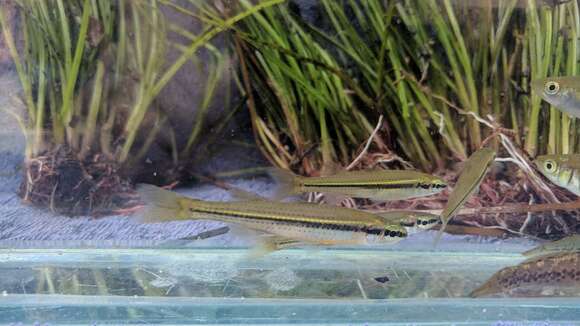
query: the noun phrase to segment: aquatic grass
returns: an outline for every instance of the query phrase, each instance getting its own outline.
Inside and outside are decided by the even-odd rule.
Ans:
[[[130,182],[142,177],[143,159],[162,130],[169,147],[167,162],[163,162],[164,175],[158,182],[169,183],[187,176],[187,168],[194,164],[194,152],[199,148],[205,151],[209,145],[201,136],[209,110],[221,81],[229,76],[225,65],[230,63],[229,53],[212,44],[215,37],[250,16],[264,9],[284,2],[284,0],[270,0],[220,13],[210,2],[198,2],[191,12],[178,11],[201,21],[201,30],[197,35],[168,20],[164,11],[167,1],[159,0],[130,1],[124,0],[80,1],[49,0],[45,1],[17,0],[22,22],[22,48],[18,48],[2,7],[0,7],[0,20],[2,31],[23,87],[27,113],[22,123],[27,142],[25,178],[20,192],[24,199],[38,205],[45,205],[56,211],[72,215],[92,213],[101,208],[107,213],[115,209],[113,202],[131,203],[131,199],[111,199],[116,196],[125,196],[131,192]],[[154,101],[181,68],[190,63],[208,74],[196,112],[189,130],[174,130],[166,111]],[[58,173],[70,174],[70,164],[63,168],[59,165],[73,161],[81,167],[84,172],[77,174],[78,180],[70,180],[70,185],[57,180]],[[59,193],[68,191],[69,186],[74,187],[72,200],[79,201],[69,206]],[[200,62],[198,55],[201,49],[208,52],[209,62]],[[169,33],[176,33],[186,37],[174,42],[170,42]],[[175,58],[168,62],[168,51],[177,51]],[[230,101],[230,91],[226,88],[224,101]],[[227,121],[221,121],[217,127],[223,129]],[[76,189],[81,183],[83,190]]]
[[[341,89],[328,84],[322,84],[317,88],[307,87],[293,88],[293,83],[308,84],[298,78],[299,72],[282,71],[286,75],[273,72],[272,67],[284,66],[286,57],[294,58],[293,68],[307,70],[306,59],[317,60],[317,57],[307,52],[295,53],[306,46],[317,49],[322,57],[333,54],[335,62],[323,75],[338,71],[333,77],[343,81],[356,80],[354,94],[340,92],[331,96],[345,99],[340,104],[338,112],[355,111],[363,117],[374,116],[373,112],[384,112],[390,125],[395,129],[399,139],[390,143],[426,169],[441,168],[444,162],[436,141],[432,136],[434,124],[440,129],[444,140],[454,152],[465,158],[465,150],[452,121],[440,117],[449,116],[449,112],[430,96],[426,96],[415,82],[406,78],[418,66],[424,69],[429,67],[407,59],[423,60],[418,54],[431,49],[425,49],[407,48],[401,45],[406,37],[405,32],[392,27],[390,22],[396,8],[419,44],[429,44],[423,21],[416,20],[416,11],[410,16],[407,11],[414,6],[393,5],[386,7],[379,1],[371,1],[342,3],[330,1],[321,1],[333,29],[338,32],[335,37],[315,27],[295,19],[292,15],[277,8],[271,15],[279,15],[280,19],[271,22],[263,18],[255,17],[245,22],[250,38],[246,39],[258,52],[255,60],[266,73],[264,78],[259,72],[253,73],[255,87],[261,90],[271,88],[275,96],[299,93],[291,100],[277,100],[285,113],[290,103],[295,102],[294,107],[303,107],[302,99],[327,97],[324,92]],[[373,128],[366,128],[356,133],[351,132],[358,127],[349,119],[340,124],[348,138],[337,132],[334,152],[342,154],[336,161],[346,162],[352,158],[353,153],[345,148],[358,146],[365,141]],[[292,37],[285,38],[281,23],[292,25],[298,36],[308,32],[314,37],[304,39],[313,44],[294,44]],[[477,103],[473,81],[467,87],[459,78],[464,72],[456,68],[457,88],[471,89],[471,95],[463,95],[464,103]],[[319,126],[307,125],[305,119],[302,123],[306,130],[320,130],[323,139],[326,130],[325,119]],[[343,8],[348,6],[354,13],[361,30],[355,28]],[[466,49],[461,52],[463,68],[469,73]],[[324,50],[324,43],[330,43],[340,55]],[[320,142],[322,154],[332,152],[327,143]],[[344,68],[352,63],[357,68],[353,74],[346,73]],[[275,34],[268,38],[259,33],[263,29]],[[453,32],[449,27],[441,37],[447,39]],[[278,146],[267,145],[266,152],[271,154]],[[479,125],[474,123],[478,126],[470,129],[473,135],[479,135]],[[329,110],[334,121],[338,120],[340,115]],[[295,123],[291,115],[287,113],[287,121]],[[474,144],[478,144],[480,136],[473,136]],[[265,52],[273,52],[267,59],[263,57]],[[443,63],[435,63],[442,71]],[[442,15],[438,22],[444,26]],[[444,77],[447,83],[453,83],[449,78]],[[327,154],[322,160],[325,161],[331,156]],[[290,137],[296,146],[296,137]],[[271,98],[263,102],[274,103]],[[265,45],[275,43],[278,47]],[[434,9],[425,6],[425,11]],[[297,129],[289,125],[289,130]],[[366,124],[371,125],[365,117]]]
[[[31,134],[27,148],[27,158],[31,157],[46,149],[46,126],[50,120],[51,135],[56,143],[65,143],[66,128],[70,134],[69,124],[73,115],[73,94],[80,84],[88,79],[88,71],[93,68],[90,64],[81,65],[82,59],[95,49],[86,49],[85,43],[91,15],[99,17],[97,11],[89,5],[90,1],[86,0],[79,5],[56,0],[49,3],[42,1],[22,0],[18,2],[22,9],[24,45],[23,56],[19,55],[9,27],[3,17],[1,22],[4,36],[10,49],[20,79],[23,87],[26,106],[28,111],[29,134]],[[74,11],[81,14],[75,32],[79,37],[73,41],[71,28],[67,11]],[[102,3],[101,14],[108,15],[107,10],[111,8]],[[4,12],[0,11],[0,16],[4,17]]]
[[[217,84],[224,71],[224,56],[209,42],[213,37],[260,10],[280,3],[285,0],[270,0],[251,6],[231,17],[222,19],[217,16],[206,17],[204,21],[209,22],[200,35],[189,34],[190,44],[181,47],[181,55],[165,69],[166,35],[166,23],[159,10],[159,3],[167,3],[163,0],[131,1],[102,1],[84,0],[80,2],[18,0],[18,5],[22,10],[24,49],[19,53],[2,9],[0,19],[2,30],[24,90],[24,98],[28,112],[28,129],[26,133],[34,135],[27,149],[29,158],[39,154],[52,144],[64,144],[75,147],[84,155],[101,149],[115,156],[116,160],[122,163],[128,159],[141,128],[144,118],[149,111],[153,100],[185,63],[194,60],[198,48],[207,47],[215,59],[209,67],[210,75],[205,96],[185,148],[181,149],[184,155],[190,153],[199,134]],[[115,98],[114,88],[127,88],[134,97],[122,104],[130,106],[121,135],[113,135],[113,122],[122,114],[109,99]],[[128,76],[132,74],[139,76],[139,82],[127,86]],[[110,143],[121,136],[123,141],[118,150]],[[110,52],[114,55],[105,62],[103,52]],[[102,40],[108,42],[108,48],[103,48]],[[104,66],[114,62],[113,69]],[[88,108],[82,107],[86,101]],[[204,9],[202,13],[212,12]],[[111,69],[113,77],[108,76]],[[132,32],[134,37],[127,37]],[[47,126],[50,130],[47,136]]]
[[[311,160],[316,164],[304,163],[304,168],[312,172],[342,159],[336,154],[348,151],[347,141],[350,145],[367,135],[367,129],[370,125],[359,109],[355,107],[351,97],[343,90],[347,87],[344,80],[337,75],[341,70],[331,55],[312,39],[311,35],[294,19],[286,7],[278,7],[253,16],[244,22],[244,32],[237,35],[246,41],[243,52],[250,59],[243,63],[251,76],[267,76],[265,82],[255,78],[251,81],[252,86],[248,85],[249,80],[245,80],[245,93],[253,92],[252,87],[260,90],[257,94],[262,102],[275,104],[266,110],[266,114],[263,119],[256,114],[252,116],[258,139],[271,159],[280,166],[289,167],[296,158],[306,154],[309,147],[316,146],[321,150],[314,154],[318,159]],[[287,137],[292,140],[294,155],[290,155],[278,139]],[[287,20],[281,22],[276,19],[276,15],[287,16]],[[283,31],[288,29],[295,31],[286,38]],[[288,123],[288,128],[278,129],[274,126]]]
[[[577,65],[577,37],[580,26],[578,15],[578,3],[574,1],[553,7],[537,7],[534,2],[530,1],[526,14],[528,23],[527,46],[526,51],[529,55],[531,68],[530,75],[531,80],[544,78],[548,76],[573,76],[578,74]],[[545,152],[550,153],[566,153],[575,152],[578,136],[575,128],[571,128],[576,122],[552,106],[547,114],[541,108],[546,105],[537,94],[531,94],[530,105],[531,110],[527,123],[529,131],[526,141],[526,150],[532,155]],[[542,116],[549,116],[549,125],[543,128],[540,120]],[[521,60],[528,60],[525,55]]]
[[[541,101],[536,95],[522,96],[522,92],[528,91],[528,81],[559,71],[563,74],[575,75],[577,40],[569,36],[578,34],[577,2],[573,1],[555,6],[542,5],[530,0],[525,9],[517,8],[518,0],[511,0],[475,9],[469,3],[459,4],[444,0],[394,2],[388,5],[376,0],[354,1],[330,1],[322,0],[320,9],[328,26],[321,27],[305,22],[282,6],[245,21],[243,30],[238,33],[252,51],[244,52],[251,77],[251,87],[259,96],[257,106],[262,102],[282,109],[285,119],[273,119],[275,108],[257,108],[257,119],[266,119],[268,128],[278,130],[269,134],[284,141],[286,132],[294,147],[310,137],[297,136],[296,129],[316,130],[320,133],[315,139],[321,140],[326,132],[326,121],[340,121],[345,108],[362,115],[367,123],[374,118],[374,112],[383,112],[391,129],[390,149],[400,153],[426,170],[445,167],[447,153],[463,160],[482,145],[483,137],[492,136],[492,131],[482,127],[475,117],[492,118],[495,122],[519,135],[515,142],[523,141],[529,154],[534,155],[540,149],[569,151],[575,137],[568,137],[571,122],[567,116],[560,117],[558,111],[552,111],[549,125],[540,129]],[[338,153],[337,162],[346,162],[354,153],[342,147],[358,147],[369,134],[349,132],[358,128],[352,122],[344,121],[341,125],[345,132],[336,134],[333,146],[320,142],[320,151]],[[305,105],[321,105],[313,101],[327,98],[341,98],[337,111],[325,109],[330,119],[316,121],[295,118]],[[356,92],[345,92],[328,82],[315,84],[300,75],[309,71],[311,61],[323,61],[331,67],[317,66],[323,70],[323,79],[331,75]],[[274,156],[284,142],[270,140],[265,151]],[[464,115],[448,104],[458,107],[471,115]],[[276,157],[277,165],[288,165]],[[475,28],[478,33],[471,33],[468,24]],[[570,32],[562,31],[572,25]],[[295,34],[302,37],[298,43]],[[547,138],[538,133],[547,132]]]
[[[320,174],[329,161],[345,166],[360,154],[358,150],[368,141],[373,129],[370,125],[381,115],[385,117],[383,125],[358,168],[373,167],[398,155],[420,169],[445,173],[455,161],[463,161],[482,146],[490,146],[499,153],[500,160],[515,163],[526,175],[514,173],[512,183],[525,186],[505,200],[516,202],[533,192],[544,202],[554,202],[558,197],[535,173],[529,158],[541,153],[570,153],[580,149],[576,121],[554,108],[545,111],[547,105],[529,89],[530,81],[548,76],[578,75],[578,37],[580,30],[577,0],[555,4],[513,0],[473,4],[448,0],[404,1],[338,1],[320,0],[317,22],[306,21],[291,8],[282,6],[265,11],[244,21],[235,32],[240,43],[235,45],[240,56],[242,88],[247,97],[258,144],[273,164],[304,174]],[[559,218],[555,228],[568,233],[566,223]],[[304,146],[314,149],[304,156]],[[315,75],[311,75],[312,66],[318,68]],[[345,99],[335,103],[326,99]],[[511,171],[516,165],[505,165]],[[331,143],[324,139],[331,135]]]

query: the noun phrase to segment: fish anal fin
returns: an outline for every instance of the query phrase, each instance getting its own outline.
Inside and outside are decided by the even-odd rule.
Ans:
[[[301,241],[275,235],[266,235],[261,238],[256,246],[250,251],[249,257],[254,259],[259,258],[276,251],[292,247],[303,245]]]

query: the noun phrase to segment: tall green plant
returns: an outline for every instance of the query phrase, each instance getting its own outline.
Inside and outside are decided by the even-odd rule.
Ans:
[[[52,0],[18,0],[22,15],[23,49],[19,52],[3,11],[0,11],[2,30],[23,86],[25,101],[28,112],[26,134],[30,136],[26,152],[28,158],[39,155],[51,146],[66,145],[82,156],[105,152],[121,164],[135,157],[134,153],[143,153],[146,148],[136,151],[134,145],[142,130],[145,118],[152,107],[152,102],[183,65],[194,59],[198,50],[207,46],[215,59],[208,69],[211,73],[199,116],[183,151],[183,156],[190,152],[198,136],[218,80],[223,72],[224,58],[210,42],[214,36],[228,29],[241,20],[265,8],[283,2],[283,0],[270,0],[246,8],[225,20],[204,9],[212,4],[202,4],[198,14],[188,13],[203,21],[205,27],[199,35],[188,34],[190,41],[188,45],[170,44],[167,38],[167,22],[160,10],[163,0],[130,1],[92,0],[74,1]],[[181,53],[174,62],[165,62],[167,46],[178,47]],[[157,129],[147,131],[145,145],[150,144],[155,137]],[[170,22],[170,29],[175,30],[180,27]],[[120,120],[122,124],[120,132],[116,130]]]
[[[548,120],[540,118],[548,115],[540,108],[545,104],[528,89],[529,81],[551,75],[577,75],[578,1],[572,1],[556,5],[543,5],[531,0],[522,9],[517,0],[473,4],[443,0],[385,2],[376,0],[352,1],[333,1],[321,0],[323,28],[306,23],[283,8],[265,11],[263,15],[247,20],[242,34],[255,52],[245,52],[250,63],[253,89],[260,95],[261,110],[257,118],[267,121],[265,125],[272,131],[266,151],[274,156],[296,157],[292,151],[284,148],[289,143],[296,147],[297,137],[286,136],[293,130],[315,130],[315,134],[324,134],[325,125],[317,124],[318,120],[297,119],[306,107],[317,107],[316,98],[345,98],[337,104],[340,110],[326,110],[325,120],[340,122],[333,127],[351,130],[367,124],[339,113],[348,111],[363,115],[367,121],[377,113],[384,114],[390,127],[391,138],[386,141],[392,148],[425,169],[442,168],[450,154],[462,160],[497,131],[493,125],[510,129],[516,143],[525,143],[525,148],[532,156],[539,152],[572,152],[578,145],[574,122],[552,107]],[[349,161],[357,152],[349,151],[365,141],[371,131],[367,127],[349,138],[338,135],[332,146],[339,162]],[[336,79],[305,75],[313,65],[316,61],[317,73],[331,76]],[[284,118],[273,119],[280,107],[285,114]],[[332,86],[341,81],[347,90]],[[302,41],[297,45],[295,35],[300,35]],[[276,159],[276,164],[287,167]]]

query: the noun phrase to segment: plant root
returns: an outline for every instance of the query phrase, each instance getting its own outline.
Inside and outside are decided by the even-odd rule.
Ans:
[[[54,212],[71,216],[78,215],[91,215],[96,216],[112,214],[118,211],[130,209],[138,203],[138,199],[132,188],[130,182],[119,174],[116,163],[108,160],[102,155],[94,155],[89,159],[80,161],[71,150],[65,147],[61,147],[27,160],[25,164],[25,176],[20,187],[19,194],[24,201],[40,207],[48,207]]]

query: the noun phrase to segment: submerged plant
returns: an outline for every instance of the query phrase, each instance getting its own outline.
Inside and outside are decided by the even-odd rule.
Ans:
[[[223,75],[228,56],[211,44],[212,39],[242,19],[264,8],[282,2],[282,0],[269,0],[224,18],[213,15],[217,11],[208,3],[189,5],[190,11],[184,12],[162,0],[133,1],[119,0],[47,1],[17,0],[22,23],[22,49],[18,45],[2,10],[0,16],[4,38],[12,56],[23,88],[23,99],[28,113],[21,123],[27,137],[26,173],[22,186],[22,195],[26,200],[68,213],[106,212],[130,203],[130,181],[139,181],[141,170],[152,144],[163,136],[168,140],[172,160],[157,168],[167,176],[159,182],[171,182],[181,178],[180,168],[191,163],[193,153],[199,142],[199,136],[218,81]],[[184,142],[178,142],[167,112],[156,106],[155,101],[161,92],[183,66],[190,63],[199,64],[197,56],[201,49],[206,49],[208,61],[204,67],[210,75],[193,124]],[[169,35],[174,32],[183,33],[184,29],[168,19],[162,9],[190,15],[202,24],[201,32],[187,31],[187,39],[184,43],[172,41]],[[179,52],[170,62],[167,53],[175,49]]]
[[[528,201],[530,195],[542,202],[570,198],[558,191],[554,193],[540,178],[527,157],[543,153],[569,153],[579,148],[574,120],[553,108],[547,111],[538,96],[530,92],[529,81],[549,76],[577,74],[577,40],[580,27],[577,0],[553,4],[534,1],[464,2],[447,0],[405,1],[339,1],[321,0],[318,5],[316,21],[306,19],[295,6],[280,6],[268,9],[247,19],[235,35],[239,41],[237,49],[242,56],[240,70],[257,137],[264,152],[275,165],[309,175],[319,175],[321,168],[334,163],[346,166],[354,159],[362,168],[396,161],[407,162],[426,171],[445,172],[455,160],[464,160],[473,152],[488,143],[515,165],[507,166],[509,172],[522,168],[525,174],[507,172],[496,177],[517,185],[502,201],[496,192],[502,189],[499,180],[488,179],[494,187],[485,187],[478,200],[494,205],[512,202]],[[531,222],[521,216],[500,221],[499,227],[520,234],[534,223],[534,234],[568,233],[578,222],[547,217]],[[374,134],[370,124],[381,114],[386,122]],[[374,144],[361,153],[357,148],[368,140]],[[479,226],[490,223],[486,220],[473,223]]]

